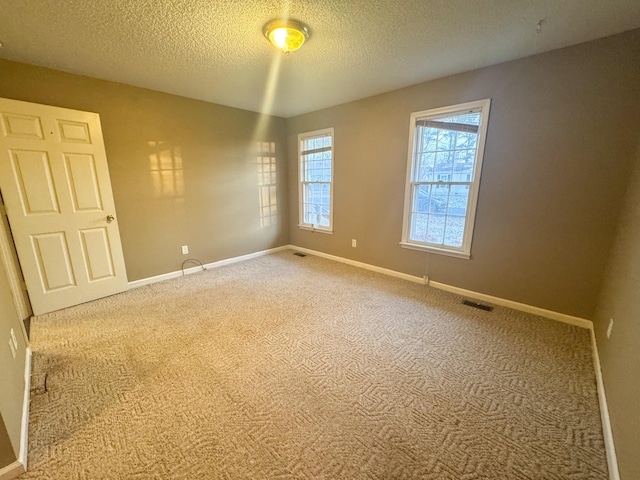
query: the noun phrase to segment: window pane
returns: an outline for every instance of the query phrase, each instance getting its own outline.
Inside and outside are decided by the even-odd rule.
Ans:
[[[304,139],[302,142],[302,146],[301,148],[302,152],[329,147],[331,147],[332,143],[332,137],[329,135],[325,136],[315,137]]]
[[[322,179],[322,169],[317,167],[322,164],[319,162],[313,162],[314,166],[312,175],[311,176],[311,180],[314,181],[321,181]]]
[[[454,185],[450,187],[450,191],[447,210],[447,215],[454,216],[465,217],[467,212],[468,200],[470,189],[470,185]]]
[[[438,151],[447,150],[452,150],[455,148],[456,140],[456,132],[447,130],[438,129],[438,138],[437,149]]]
[[[418,129],[421,141],[421,152],[432,152],[436,151],[438,135],[438,130],[433,128],[428,128],[418,127]]]
[[[470,189],[469,185],[417,185],[414,191],[413,212],[412,225],[410,235],[411,239],[423,242],[461,248],[464,234],[464,229]]]
[[[318,222],[318,225],[326,227],[328,227],[330,223],[329,211],[329,207],[327,206],[323,206],[319,208],[320,214],[320,218]]]
[[[453,151],[443,151],[445,152],[438,151],[436,155],[435,168],[435,173],[434,171],[436,181],[451,181],[451,176],[453,171],[454,153]]]
[[[316,223],[316,217],[315,212],[313,206],[307,205],[306,204],[306,209],[304,218],[305,223],[312,224]]]
[[[474,158],[475,150],[464,149],[455,151],[454,166],[454,172],[458,174],[467,173],[472,173],[474,162]]]
[[[321,202],[322,193],[321,189],[321,185],[317,184],[313,184],[313,203],[318,204]]]
[[[309,181],[310,179],[310,168],[309,155],[303,155],[301,161],[302,173],[302,177],[304,181]]]
[[[457,217],[447,216],[446,223],[444,244],[448,246],[455,247],[461,247],[463,243],[465,217]]]
[[[414,189],[413,211],[423,213],[438,213],[446,211],[447,202],[446,197],[447,191],[442,192],[438,192],[439,185],[419,185]]]
[[[427,236],[426,241],[429,243],[441,245],[445,242],[444,241],[445,225],[446,219],[445,215],[439,214],[432,214],[434,215],[429,215],[429,219],[427,229]]]
[[[413,214],[412,219],[410,233],[410,239],[415,241],[422,242],[426,242],[427,233],[428,215],[422,214]]]
[[[322,184],[321,189],[321,202],[319,202],[323,205],[329,206],[330,204],[330,188],[329,184]]]
[[[457,136],[457,141],[456,146],[460,149],[475,149],[476,145],[477,135],[476,133],[463,132],[459,132]]]
[[[425,181],[433,181],[434,176],[435,158],[435,153],[425,153],[419,155],[419,160],[417,163],[417,170],[415,176],[415,180],[420,182]]]
[[[303,185],[303,218],[305,223],[328,227],[330,224],[330,183],[309,183]]]

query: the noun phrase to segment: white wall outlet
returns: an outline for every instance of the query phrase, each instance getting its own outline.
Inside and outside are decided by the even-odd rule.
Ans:
[[[12,355],[14,360],[16,359],[16,350],[11,339],[9,339],[9,344]]]
[[[609,339],[612,332],[613,326],[614,321],[613,318],[610,318],[606,334],[607,338],[608,339]]]
[[[186,245],[184,245],[180,248],[182,248],[182,253],[183,255],[187,255],[189,252],[188,246]]]
[[[13,328],[11,328],[10,333],[14,348],[17,350],[18,348],[18,344],[17,339],[14,332]]]
[[[356,239],[352,239],[352,242],[351,243],[353,248],[356,248],[357,246],[357,241]]]

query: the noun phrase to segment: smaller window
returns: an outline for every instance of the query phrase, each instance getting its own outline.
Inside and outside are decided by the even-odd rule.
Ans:
[[[331,234],[333,230],[333,137],[334,133],[333,128],[299,134],[298,138],[299,148],[299,170],[300,174],[299,189],[299,227]]]
[[[410,135],[402,239],[401,243],[403,247],[466,258],[470,257],[471,245],[490,104],[488,99],[469,103],[419,112],[411,114]]]

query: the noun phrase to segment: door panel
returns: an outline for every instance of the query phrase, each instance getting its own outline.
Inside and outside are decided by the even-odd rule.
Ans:
[[[32,236],[33,253],[37,260],[41,283],[45,292],[49,292],[76,285],[73,272],[71,265],[68,245],[65,232],[56,232],[47,234],[35,235]]]
[[[84,143],[88,144],[92,143],[91,138],[89,125],[86,123],[61,120],[57,120],[58,126],[59,127],[60,141],[76,143]]]
[[[106,228],[101,227],[94,229],[80,230],[80,232],[85,260],[88,270],[87,274],[90,282],[91,282],[114,276],[115,270],[110,250],[110,243],[108,239],[108,233]]]
[[[67,173],[69,188],[73,198],[75,211],[102,211],[103,209],[98,181],[95,166],[95,160],[92,155],[82,154],[65,154]]]
[[[116,216],[99,118],[97,114],[4,99],[0,99],[0,113],[2,120],[2,129],[0,137],[0,184],[17,251],[34,312],[37,315],[123,291],[128,287],[117,221],[107,222],[107,216]]]
[[[13,170],[15,181],[19,188],[20,199],[25,215],[49,213],[59,213],[57,197],[52,180],[51,168],[47,152],[39,151],[9,150],[12,161]]]
[[[41,123],[39,117],[33,116],[5,113],[3,116],[3,120],[4,133],[6,137],[15,138],[21,138],[44,139]]]

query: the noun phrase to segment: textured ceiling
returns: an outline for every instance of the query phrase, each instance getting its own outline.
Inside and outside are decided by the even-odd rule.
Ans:
[[[288,117],[407,86],[416,83],[570,45],[640,27],[640,0],[280,0],[0,0],[0,57],[236,107]],[[276,51],[262,35],[262,26],[273,18],[285,16],[302,20],[310,26],[311,38],[302,49],[287,56]],[[543,19],[541,32],[535,27]]]

